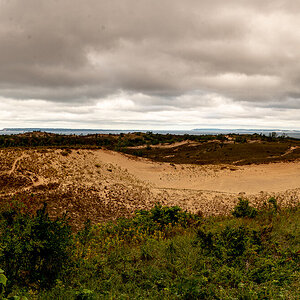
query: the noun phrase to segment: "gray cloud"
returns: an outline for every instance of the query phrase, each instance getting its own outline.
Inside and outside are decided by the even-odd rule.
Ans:
[[[283,109],[299,115],[300,100],[300,34],[300,4],[291,0],[248,1],[236,0],[229,1],[213,0],[209,1],[189,0],[183,1],[171,0],[155,1],[141,0],[50,0],[46,1],[36,0],[0,0],[0,94],[2,101],[23,100],[23,106],[30,107],[29,102],[33,99],[61,103],[64,110],[69,111],[63,103],[81,106],[82,111],[89,110],[96,103],[107,103],[111,101],[120,112],[129,111],[138,113],[171,111],[212,109],[221,103],[233,103],[238,107],[247,107],[264,108],[268,110]],[[124,102],[114,102],[115,96],[128,98],[131,104],[124,110]],[[227,117],[235,116],[228,112]]]

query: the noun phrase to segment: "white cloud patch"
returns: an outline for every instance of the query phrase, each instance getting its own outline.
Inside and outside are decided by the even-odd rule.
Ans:
[[[64,102],[54,104],[49,101],[41,100],[29,100],[25,101],[5,98],[0,98],[0,127],[24,127],[24,122],[27,127],[82,128],[107,129],[143,129],[147,130],[156,129],[166,129],[173,130],[178,129],[209,128],[213,127],[226,128],[267,128],[300,129],[297,113],[299,109],[288,108],[260,107],[248,102],[244,103],[235,101],[216,94],[193,94],[181,96],[175,98],[164,106],[158,105],[159,99],[140,94],[129,94],[121,92],[103,99],[95,100],[84,106],[79,104],[72,106]],[[145,105],[142,100],[147,100]]]

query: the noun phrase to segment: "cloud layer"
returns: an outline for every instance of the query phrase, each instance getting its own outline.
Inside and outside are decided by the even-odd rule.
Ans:
[[[268,127],[299,128],[300,106],[300,5],[291,0],[253,1],[234,0],[230,1],[213,0],[209,1],[145,0],[55,0],[25,0],[0,0],[0,126],[41,126],[42,121],[58,127],[129,128],[136,126],[146,128],[160,128],[175,124],[178,129],[206,124],[226,127],[239,125]],[[36,110],[34,114],[28,113],[32,109]]]

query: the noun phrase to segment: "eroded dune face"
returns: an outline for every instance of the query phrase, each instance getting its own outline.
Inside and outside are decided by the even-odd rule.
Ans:
[[[131,214],[134,210],[153,206],[157,201],[167,205],[176,205],[193,212],[200,212],[206,215],[211,215],[229,213],[237,201],[238,197],[245,196],[254,204],[259,206],[271,196],[277,197],[278,202],[282,204],[294,204],[299,202],[300,190],[300,162],[243,166],[239,167],[226,165],[211,166],[185,165],[177,165],[166,163],[158,163],[106,150],[56,150],[52,149],[34,150],[17,150],[5,149],[0,151],[0,196],[2,200],[7,200],[16,195],[32,206],[38,206],[43,201],[48,201],[51,214],[56,215],[68,211],[71,219],[80,223],[89,218],[97,222]]]

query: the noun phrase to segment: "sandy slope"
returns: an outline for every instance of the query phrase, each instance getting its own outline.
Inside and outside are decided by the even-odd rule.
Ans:
[[[191,165],[174,165],[167,163],[160,163],[154,162],[141,158],[137,158],[110,151],[96,151],[95,156],[104,163],[109,163],[133,175],[140,181],[148,185],[155,198],[164,203],[170,205],[177,205],[194,212],[200,211],[206,215],[223,213],[227,213],[233,208],[239,196],[248,197],[255,205],[260,205],[270,197],[275,196],[280,203],[298,203],[300,198],[300,162],[244,166],[238,167],[226,165],[211,165],[207,166]]]
[[[159,163],[106,150],[73,150],[68,153],[63,150],[5,150],[0,151],[0,199],[18,192],[24,193],[34,193],[46,198],[53,210],[58,212],[70,210],[74,218],[83,220],[87,217],[99,221],[129,214],[136,209],[150,207],[158,201],[168,205],[178,205],[193,212],[200,212],[206,215],[229,213],[240,196],[248,197],[253,204],[260,205],[271,196],[275,196],[279,203],[298,203],[300,198],[300,162],[244,166],[238,167],[226,165],[208,166],[186,165],[175,165],[167,163]]]
[[[182,190],[187,189],[197,190],[214,191],[229,193],[237,193],[241,192],[252,193],[257,193],[261,191],[272,192],[278,192],[290,189],[300,188],[300,162],[268,164],[264,165],[254,165],[238,167],[224,166],[173,165],[166,163],[158,163],[139,158],[134,158],[115,152],[102,150],[96,153],[97,158],[103,162],[112,164],[127,170],[141,180],[150,183],[152,187],[171,189],[178,189]]]

